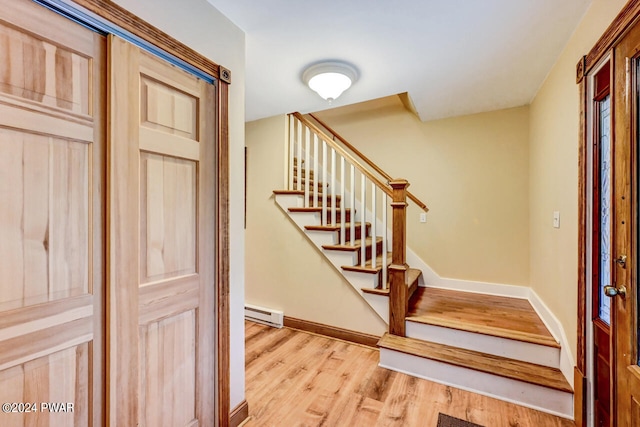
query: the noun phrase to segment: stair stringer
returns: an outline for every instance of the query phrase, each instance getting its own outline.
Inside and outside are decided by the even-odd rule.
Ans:
[[[341,269],[345,265],[353,265],[357,262],[355,253],[330,250],[325,250],[322,246],[328,244],[335,244],[336,240],[327,243],[328,236],[334,236],[337,240],[337,233],[318,232],[306,230],[304,226],[321,224],[321,214],[317,212],[290,212],[289,208],[303,206],[304,196],[296,194],[276,194],[275,199],[276,203],[280,208],[291,220],[326,259],[361,296],[378,316],[388,325],[389,321],[389,305],[387,296],[365,293],[361,288],[374,288],[374,281],[371,274],[348,271]]]

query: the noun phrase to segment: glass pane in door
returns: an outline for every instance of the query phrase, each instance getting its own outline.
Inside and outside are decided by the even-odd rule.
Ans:
[[[610,326],[611,318],[611,299],[605,296],[604,291],[604,287],[611,284],[611,182],[611,153],[610,136],[611,132],[610,119],[610,95],[608,95],[597,103],[599,111],[599,141],[600,151],[599,155],[600,159],[599,166],[599,182],[600,190],[599,194],[600,234],[600,245],[599,288],[598,317]]]

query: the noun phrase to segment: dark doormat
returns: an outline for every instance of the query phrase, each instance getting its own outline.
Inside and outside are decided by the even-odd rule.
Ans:
[[[437,427],[483,427],[483,426],[470,422],[457,418],[441,413],[439,413]]]

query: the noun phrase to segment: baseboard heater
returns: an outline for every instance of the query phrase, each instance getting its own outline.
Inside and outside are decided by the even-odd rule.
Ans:
[[[283,328],[283,312],[276,310],[260,307],[248,304],[245,304],[244,312],[245,314],[245,319],[270,326],[278,328]]]

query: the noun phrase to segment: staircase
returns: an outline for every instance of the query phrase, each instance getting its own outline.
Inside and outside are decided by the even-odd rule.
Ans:
[[[561,348],[527,300],[424,287],[421,271],[406,265],[406,207],[409,199],[427,212],[426,206],[407,191],[408,181],[400,179],[392,179],[320,120],[295,113],[290,116],[288,166],[285,172],[288,189],[274,191],[276,203],[345,279],[390,327],[380,341],[380,366],[491,396],[569,418],[573,418],[573,390],[560,369]]]

